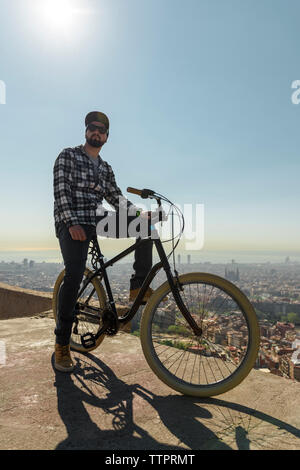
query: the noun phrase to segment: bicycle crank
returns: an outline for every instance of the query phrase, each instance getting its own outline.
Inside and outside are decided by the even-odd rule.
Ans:
[[[110,308],[106,308],[103,313],[103,323],[105,326],[105,334],[111,336],[116,335],[119,329],[119,323],[118,318],[115,314]]]

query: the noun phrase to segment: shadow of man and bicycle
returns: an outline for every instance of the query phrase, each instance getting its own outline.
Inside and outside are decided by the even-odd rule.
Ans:
[[[215,398],[203,399],[179,395],[159,396],[139,384],[129,384],[118,378],[112,370],[97,357],[89,353],[85,354],[76,353],[73,357],[77,364],[72,375],[55,371],[55,386],[57,390],[58,411],[68,433],[68,437],[57,445],[56,450],[70,449],[125,450],[230,450],[234,449],[245,450],[251,449],[251,444],[263,449],[268,447],[268,439],[266,439],[266,425],[272,437],[277,434],[279,439],[282,431],[286,439],[287,433],[294,438],[300,438],[300,430],[280,420],[251,408]],[[133,401],[136,395],[154,408],[161,422],[172,436],[172,441],[177,442],[177,446],[161,442],[135,422]]]

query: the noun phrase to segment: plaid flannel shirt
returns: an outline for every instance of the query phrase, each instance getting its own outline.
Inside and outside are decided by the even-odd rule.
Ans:
[[[98,206],[103,202],[103,198],[117,210],[123,209],[127,209],[131,206],[135,207],[128,199],[123,196],[121,191],[116,183],[113,171],[110,165],[99,157],[100,161],[98,169],[98,181],[95,181],[94,166],[85,152],[82,145],[72,148],[66,148],[60,153],[55,161],[53,170],[54,182],[54,215],[56,236],[58,237],[58,224],[63,220],[68,227],[79,224],[87,224],[96,225],[96,211]]]

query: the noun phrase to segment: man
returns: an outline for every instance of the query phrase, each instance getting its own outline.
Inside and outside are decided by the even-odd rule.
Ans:
[[[73,313],[76,302],[77,295],[84,273],[88,252],[89,243],[96,232],[97,219],[96,214],[97,207],[102,204],[103,198],[118,211],[126,209],[139,216],[138,208],[125,198],[116,183],[113,171],[110,165],[101,158],[99,153],[102,147],[107,141],[109,133],[109,118],[103,113],[95,111],[87,114],[85,121],[86,130],[85,135],[86,141],[84,145],[64,149],[57,158],[54,165],[54,208],[55,232],[59,242],[65,266],[65,274],[59,297],[59,307],[57,315],[55,353],[55,366],[57,370],[70,372],[74,367],[70,353],[70,341]],[[135,262],[133,266],[135,271],[130,281],[130,301],[135,299],[146,276],[152,265],[152,240],[150,239],[135,250]],[[151,214],[147,212],[142,212],[141,217],[149,219]],[[153,293],[150,287],[145,295],[144,301]]]

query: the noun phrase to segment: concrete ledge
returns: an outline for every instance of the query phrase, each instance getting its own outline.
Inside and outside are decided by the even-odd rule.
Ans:
[[[47,292],[37,291],[9,285],[4,283],[0,283],[0,320],[4,320],[25,317],[30,317],[43,311],[46,315],[41,316],[52,316],[52,292]],[[117,304],[116,307],[120,316],[125,314],[129,307]],[[131,321],[122,328],[123,331],[130,332],[132,327]]]
[[[44,313],[33,317],[1,321],[0,343],[2,354],[0,358],[0,450],[93,449],[108,450],[112,453],[122,449],[135,450],[300,450],[300,383],[253,369],[249,375],[239,386],[223,395],[209,399],[199,399],[183,396],[163,384],[152,372],[144,358],[139,338],[120,331],[116,336],[106,337],[100,347],[88,354],[72,353],[76,366],[72,374],[57,372],[53,367],[54,337],[54,320]]]
[[[4,283],[0,283],[0,320],[27,316],[31,316],[36,313],[50,309],[52,304],[52,292],[42,292],[9,285]]]

